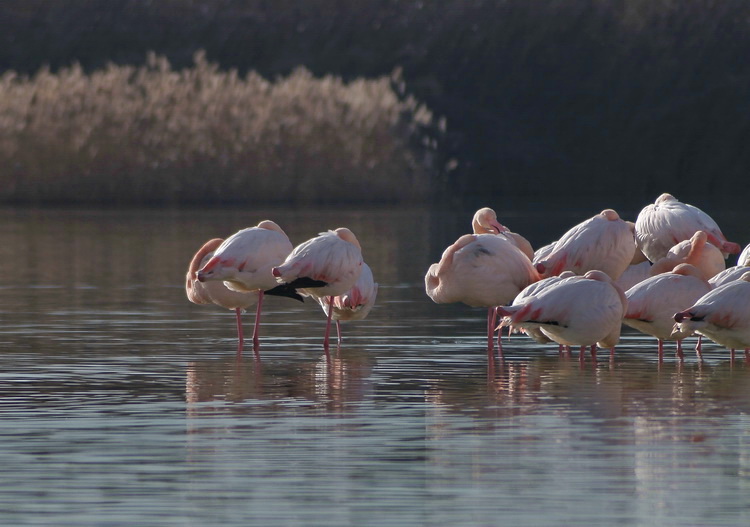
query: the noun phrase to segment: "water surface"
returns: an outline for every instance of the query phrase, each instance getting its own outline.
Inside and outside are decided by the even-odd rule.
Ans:
[[[656,361],[655,341],[627,330],[613,360],[604,352],[597,359],[560,356],[555,346],[540,346],[518,335],[504,341],[505,361],[488,368],[484,337],[485,311],[458,305],[435,305],[423,294],[423,273],[449,243],[469,229],[466,213],[383,209],[361,211],[142,211],[0,210],[0,245],[4,277],[0,285],[0,488],[1,525],[518,525],[744,525],[750,520],[750,366],[714,345],[706,345],[702,364],[689,352],[681,365],[669,351],[662,365]],[[189,258],[206,239],[229,234],[266,218],[277,219],[296,244],[325,229],[347,225],[357,234],[380,286],[379,301],[367,320],[344,325],[344,342],[328,364],[322,351],[323,313],[317,304],[270,297],[263,317],[261,360],[249,352],[237,357],[233,313],[214,307],[189,304],[182,283]],[[597,210],[549,219],[541,215],[512,214],[504,221],[540,246]],[[750,240],[746,215],[726,213],[719,223],[740,242]],[[246,330],[251,331],[253,313],[245,315]]]

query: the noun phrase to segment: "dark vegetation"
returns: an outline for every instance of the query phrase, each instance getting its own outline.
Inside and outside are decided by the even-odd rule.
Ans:
[[[642,203],[667,190],[684,200],[713,201],[718,205],[745,198],[750,161],[750,43],[750,3],[745,0],[139,0],[4,0],[0,8],[0,69],[33,74],[46,63],[53,72],[76,61],[88,72],[105,67],[107,63],[141,65],[150,50],[167,58],[175,68],[189,67],[198,48],[223,69],[237,68],[241,75],[252,69],[268,79],[285,76],[301,64],[316,76],[332,74],[347,80],[388,76],[400,67],[407,91],[448,122],[443,134],[434,123],[419,132],[436,140],[438,157],[431,157],[432,186],[466,196],[556,196],[569,198],[616,194]]]

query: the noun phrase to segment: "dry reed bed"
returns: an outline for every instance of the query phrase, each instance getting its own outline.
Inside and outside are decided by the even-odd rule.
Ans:
[[[54,73],[45,68],[28,78],[9,71],[0,77],[0,201],[21,203],[68,202],[150,203],[275,202],[396,202],[424,200],[429,194],[433,143],[422,132],[435,125],[431,112],[413,98],[397,94],[393,77],[345,82],[334,76],[315,78],[304,68],[271,82],[252,72],[242,77],[234,70],[222,71],[199,51],[191,68],[174,71],[166,58],[150,54],[142,67],[108,65],[105,69],[87,73],[77,64]]]

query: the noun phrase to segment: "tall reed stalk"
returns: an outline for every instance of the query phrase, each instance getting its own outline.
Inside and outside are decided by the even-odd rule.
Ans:
[[[130,204],[164,203],[285,202],[310,203],[407,202],[423,201],[430,196],[435,144],[425,133],[437,126],[431,112],[412,97],[397,93],[398,76],[346,81],[334,76],[316,78],[303,67],[271,82],[253,72],[241,77],[236,70],[223,71],[198,51],[192,68],[175,71],[166,58],[151,53],[142,67],[111,65],[88,74],[77,64],[53,73],[45,67],[29,78],[10,71],[0,76],[0,201],[22,203],[107,203]]]

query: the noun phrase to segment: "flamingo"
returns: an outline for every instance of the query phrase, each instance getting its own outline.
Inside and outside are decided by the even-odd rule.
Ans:
[[[750,266],[750,244],[748,244],[743,250],[740,254],[738,258],[737,265],[742,266]]]
[[[285,287],[297,289],[302,295],[314,297],[317,301],[325,297],[329,306],[324,341],[324,350],[328,355],[331,320],[334,312],[332,308],[335,297],[345,293],[354,286],[362,271],[363,263],[360,243],[349,228],[338,228],[321,233],[297,246],[282,263],[273,268],[272,273],[278,283]]]
[[[264,220],[254,227],[242,229],[225,240],[216,250],[212,257],[197,271],[196,276],[199,282],[222,281],[231,291],[246,292],[257,292],[258,296],[253,338],[254,352],[259,353],[259,328],[264,294],[280,295],[302,300],[293,290],[279,288],[272,273],[272,268],[281,263],[292,250],[292,245],[285,233],[274,221]]]
[[[492,353],[494,346],[493,340],[495,325],[495,306],[510,303],[520,291],[530,284],[538,280],[539,276],[526,255],[513,243],[506,238],[490,234],[468,234],[462,236],[444,251],[439,263],[431,264],[425,276],[425,289],[428,296],[437,304],[461,302],[470,306],[488,308],[488,356]]]
[[[750,265],[739,265],[728,268],[710,278],[708,282],[713,289],[717,288],[727,283],[740,279],[745,272],[750,272]]]
[[[357,320],[361,320],[367,317],[373,306],[377,297],[378,285],[374,280],[373,274],[371,268],[363,261],[361,274],[354,285],[345,293],[334,297],[330,304],[325,297],[318,297],[317,300],[327,315],[332,306],[333,312],[332,318],[336,323],[338,343],[340,345],[342,341],[340,323],[342,321]]]
[[[649,204],[640,211],[635,223],[635,233],[638,246],[651,262],[655,262],[666,255],[670,248],[681,241],[689,239],[697,231],[701,230],[706,232],[709,242],[718,248],[724,255],[740,253],[740,246],[727,240],[714,220],[707,214],[700,209],[692,205],[683,203],[669,193],[663,193],[656,200],[654,204]]]
[[[230,290],[221,282],[215,282],[203,283],[198,280],[197,273],[202,266],[206,264],[224,240],[217,238],[208,241],[198,250],[191,260],[186,276],[186,293],[189,300],[198,305],[214,304],[235,311],[238,336],[238,353],[241,353],[244,343],[241,315],[243,310],[257,302],[259,295],[257,291],[247,292],[239,292]]]
[[[497,221],[497,216],[494,210],[488,207],[477,210],[472,220],[473,234],[492,234],[501,235],[507,238],[515,245],[531,260],[534,258],[534,251],[529,241],[519,234],[512,232],[505,226],[504,226]]]
[[[725,261],[721,252],[712,244],[708,242],[708,234],[704,231],[696,231],[689,240],[680,242],[670,249],[667,255],[655,262],[650,271],[652,276],[665,272],[669,272],[680,263],[687,263],[693,265],[702,273],[703,277],[707,280],[725,269]]]
[[[750,272],[746,272],[737,280],[725,284],[709,292],[698,299],[691,307],[675,313],[674,318],[675,324],[674,331],[687,332],[695,332],[708,338],[720,345],[731,349],[733,360],[735,348],[744,349],[746,358],[750,358]],[[700,357],[700,348],[696,349]]]
[[[537,258],[536,268],[542,277],[558,275],[563,271],[570,270],[579,275],[591,270],[600,270],[615,280],[623,273],[633,259],[636,249],[632,228],[613,209],[606,209],[599,214],[571,228],[557,241],[551,251],[542,259]]]
[[[673,332],[674,313],[691,305],[699,298],[710,291],[711,287],[700,270],[689,264],[679,264],[672,271],[647,278],[625,292],[628,304],[623,323],[641,332],[657,338],[658,344],[658,357],[661,362],[663,355],[663,340],[677,340],[677,357],[683,358],[681,340],[693,332]]]
[[[525,302],[516,306],[498,307],[498,314],[507,318],[502,324],[526,329],[539,328],[547,337],[564,346],[581,346],[581,359],[586,346],[591,346],[593,356],[596,346],[610,348],[613,355],[615,346],[619,341],[623,317],[628,303],[625,295],[607,274],[598,270],[587,271],[583,277],[575,276],[563,279],[549,287],[544,288],[538,295],[532,296]]]

